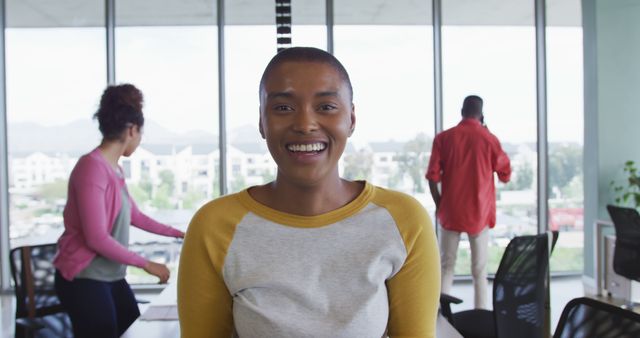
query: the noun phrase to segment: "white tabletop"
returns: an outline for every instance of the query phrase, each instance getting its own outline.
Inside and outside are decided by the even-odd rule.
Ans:
[[[177,290],[176,283],[170,283],[149,305],[146,310],[142,313],[141,317],[137,319],[120,338],[138,338],[143,337],[166,338],[179,338],[180,334],[179,321],[174,319],[174,312],[169,308],[177,306]],[[437,337],[456,338],[463,337],[440,315],[437,322]],[[147,317],[158,318],[153,320],[146,320]],[[162,313],[167,313],[167,317],[163,318]],[[150,312],[156,312],[154,315]]]
[[[170,283],[165,288],[149,305],[139,318],[135,321],[121,337],[126,338],[155,337],[153,338],[180,338],[180,332],[179,323],[175,315],[177,312],[177,292],[176,283]]]

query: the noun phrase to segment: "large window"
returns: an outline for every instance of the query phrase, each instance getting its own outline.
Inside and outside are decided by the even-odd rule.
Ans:
[[[266,183],[274,179],[276,174],[276,166],[258,130],[259,110],[258,85],[264,68],[276,52],[276,32],[274,3],[257,0],[239,2],[227,1],[228,7],[226,13],[228,26],[225,27],[226,101],[227,133],[227,164],[228,192],[236,192],[246,187]],[[324,5],[320,2],[294,1],[292,3],[292,45],[326,48],[326,30],[324,26]]]
[[[43,6],[24,6],[22,1],[11,0],[6,2],[6,67],[8,150],[10,241],[12,247],[23,245],[55,242],[63,230],[62,211],[66,201],[68,177],[79,156],[90,151],[99,144],[100,136],[96,124],[92,120],[100,94],[106,83],[105,56],[105,35],[104,22],[99,18],[104,18],[104,5],[102,1],[68,0],[58,8]],[[75,13],[70,8],[82,9]]]
[[[442,16],[443,100],[443,111],[444,129],[452,127],[460,121],[462,102],[467,95],[478,95],[483,98],[485,122],[491,132],[499,138],[503,148],[510,158],[513,172],[509,184],[499,183],[496,178],[497,202],[497,220],[495,228],[490,231],[490,239],[488,269],[489,273],[495,273],[503,251],[511,238],[517,235],[538,233],[536,188],[537,162],[536,61],[534,15],[533,0],[514,0],[494,1],[482,0],[471,2],[443,2]],[[457,274],[470,274],[470,249],[467,240],[461,242],[455,270]]]
[[[177,0],[165,2],[166,7],[159,7],[151,1],[118,1],[116,17],[116,83],[133,83],[143,92],[145,120],[142,143],[131,158],[121,158],[130,192],[143,212],[160,221],[184,230],[192,216],[199,207],[219,194],[218,108],[217,29],[215,11],[215,1],[192,3],[185,3]],[[152,260],[167,264],[175,270],[181,245],[171,238],[154,235],[132,227],[130,238],[131,249]],[[128,280],[134,283],[156,282],[156,278],[136,268],[129,267]]]
[[[335,11],[334,50],[336,55],[344,64],[350,75],[354,91],[354,102],[357,121],[355,131],[342,159],[341,170],[343,176],[352,179],[365,179],[375,184],[411,194],[433,213],[435,206],[428,192],[427,182],[424,177],[429,157],[434,132],[433,75],[433,46],[430,3],[425,1],[416,6],[402,5],[377,7],[365,2],[357,4],[344,0],[335,2]]]
[[[565,0],[562,6],[547,6],[546,48],[547,70],[548,150],[549,228],[561,232],[550,263],[551,270],[557,272],[579,272],[583,270],[584,223],[583,216],[583,132],[584,128],[583,113],[583,82],[581,10],[580,0]]]
[[[185,229],[196,208],[219,195],[222,184],[230,193],[275,179],[276,167],[258,131],[258,84],[266,64],[276,52],[275,2],[258,0],[154,1],[140,0],[117,0],[115,16],[115,83],[133,83],[145,93],[145,126],[142,144],[132,157],[122,159],[130,192],[144,212],[162,222]],[[6,111],[8,150],[9,237],[11,246],[55,241],[63,230],[62,213],[66,200],[68,175],[79,157],[99,144],[101,136],[92,117],[107,82],[107,54],[105,0],[24,1],[6,0]],[[333,0],[333,35],[328,35],[325,1],[292,0],[292,45],[327,49],[328,42],[349,72],[353,84],[357,123],[339,166],[343,177],[363,180],[411,194],[425,206],[435,220],[434,207],[424,176],[434,135],[434,56],[431,1],[391,0],[352,1]],[[498,136],[511,159],[513,174],[510,184],[497,183],[497,225],[491,232],[489,272],[494,273],[506,244],[516,235],[537,233],[537,155],[536,46],[534,0],[442,0],[442,61],[443,125],[446,130],[459,122],[462,100],[471,93],[483,97],[485,118],[491,132]],[[583,155],[582,38],[580,0],[548,1],[546,35],[549,216],[549,229],[562,231],[550,264],[554,272],[577,272],[583,268]],[[180,245],[177,241],[132,229],[130,247],[148,258],[176,267]],[[219,92],[224,93],[226,182],[220,182],[220,115]],[[218,50],[217,1],[225,1],[224,51]],[[469,244],[461,241],[456,274],[469,275]],[[154,278],[132,267],[129,277],[132,283],[156,282]],[[219,91],[218,53],[224,53],[224,83]]]

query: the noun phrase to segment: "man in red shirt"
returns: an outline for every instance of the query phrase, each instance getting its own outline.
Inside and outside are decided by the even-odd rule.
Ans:
[[[493,172],[497,172],[500,181],[508,183],[511,173],[510,160],[501,147],[499,140],[483,126],[482,99],[474,95],[465,98],[462,109],[462,121],[456,126],[440,133],[435,137],[426,177],[429,182],[431,194],[436,205],[436,214],[441,224],[440,241],[442,275],[442,293],[449,293],[452,283],[460,233],[467,233],[470,242],[472,263],[471,267],[474,284],[474,294],[475,308],[487,308],[487,285],[486,266],[488,246],[488,228],[495,227],[496,217],[496,201]],[[437,188],[440,181],[442,193]]]

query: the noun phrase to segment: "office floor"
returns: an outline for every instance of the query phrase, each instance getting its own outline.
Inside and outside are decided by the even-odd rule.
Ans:
[[[6,294],[2,293],[4,294],[0,294],[0,337],[5,338],[13,337],[14,327],[14,310],[15,303],[13,294]]]
[[[569,300],[578,297],[583,296],[584,294],[581,276],[573,276],[569,277],[561,277],[553,278],[551,286],[552,331],[554,330],[563,308]],[[2,338],[8,338],[13,337],[14,321],[14,300],[12,294],[2,294],[0,297],[0,333]],[[473,307],[473,288],[471,282],[465,281],[454,283],[452,294],[457,297],[463,299],[463,303],[457,305],[453,305],[452,309],[454,312],[469,309]],[[147,300],[152,300],[153,296],[145,293],[142,297]],[[490,293],[489,289],[489,299],[491,299]]]

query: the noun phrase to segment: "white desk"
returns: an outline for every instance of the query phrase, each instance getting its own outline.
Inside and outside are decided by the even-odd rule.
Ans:
[[[605,296],[604,289],[604,275],[605,271],[604,252],[604,228],[613,228],[613,224],[611,221],[601,220],[596,220],[595,225],[594,248],[594,260],[596,264],[595,274],[596,284],[596,296]]]
[[[177,287],[175,282],[167,285],[163,291],[153,300],[142,314],[128,329],[120,338],[139,338],[143,337],[166,338],[180,338],[180,329],[178,320],[145,320],[145,315],[148,315],[150,311],[154,311],[154,307],[177,306]]]
[[[176,283],[171,283],[151,302],[149,306],[142,314],[129,328],[120,338],[139,338],[143,337],[164,338],[180,338],[180,329],[178,320],[144,320],[146,314],[155,306],[177,306],[177,288]],[[436,327],[437,337],[450,338],[461,338],[462,336],[439,314]]]

